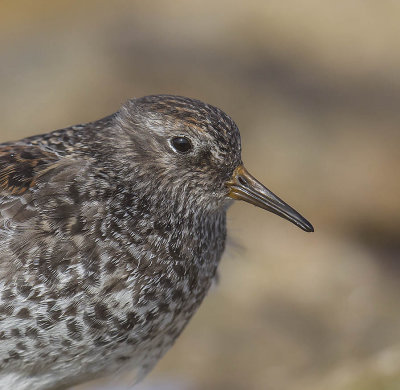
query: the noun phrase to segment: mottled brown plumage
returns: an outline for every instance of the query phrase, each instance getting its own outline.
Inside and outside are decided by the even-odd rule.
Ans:
[[[205,296],[215,276],[218,264],[225,247],[226,227],[226,211],[232,198],[244,200],[283,216],[307,231],[313,230],[311,225],[253,178],[241,165],[239,132],[233,121],[219,109],[196,100],[168,95],[158,95],[128,101],[117,113],[98,121],[0,145],[0,388],[30,390],[62,388],[122,369],[135,370],[137,380],[143,377],[174,342]]]
[[[1,192],[5,194],[9,193],[17,195],[21,195],[29,189],[35,186],[37,179],[41,176],[57,162],[58,158],[52,153],[47,152],[36,147],[32,147],[24,145],[12,145],[5,146],[0,149],[0,178],[0,186]]]

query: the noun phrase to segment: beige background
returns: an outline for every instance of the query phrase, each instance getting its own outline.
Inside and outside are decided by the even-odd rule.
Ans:
[[[4,141],[96,119],[116,110],[125,99],[155,93],[172,93],[195,97],[221,107],[235,119],[242,132],[244,160],[249,170],[270,188],[304,214],[314,224],[316,232],[310,235],[266,212],[242,203],[234,205],[228,214],[232,243],[226,254],[220,272],[220,280],[175,346],[137,390],[224,390],[376,390],[400,389],[400,87],[400,2],[371,0],[333,1],[184,1],[0,1],[0,141]],[[119,375],[111,381],[129,389],[129,379]],[[90,388],[118,388],[99,383]]]

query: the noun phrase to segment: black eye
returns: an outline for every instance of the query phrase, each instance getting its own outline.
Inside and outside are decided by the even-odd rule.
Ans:
[[[189,139],[184,137],[175,137],[171,139],[171,144],[176,151],[180,153],[185,153],[191,150],[192,149],[192,145]]]

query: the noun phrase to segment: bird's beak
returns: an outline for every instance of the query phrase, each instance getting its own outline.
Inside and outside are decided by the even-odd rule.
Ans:
[[[243,165],[239,165],[235,170],[230,180],[226,184],[229,190],[228,197],[238,200],[242,200],[269,211],[293,223],[302,229],[307,232],[313,232],[314,230],[313,226],[303,217],[296,211],[269,190],[257,180],[247,171]]]

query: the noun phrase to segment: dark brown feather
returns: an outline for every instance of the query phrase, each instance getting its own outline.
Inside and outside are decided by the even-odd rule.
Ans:
[[[56,165],[60,158],[54,153],[42,150],[38,147],[25,145],[14,145],[0,146],[0,194],[4,194],[20,195],[24,193],[30,188],[34,187],[39,177],[40,177]]]

